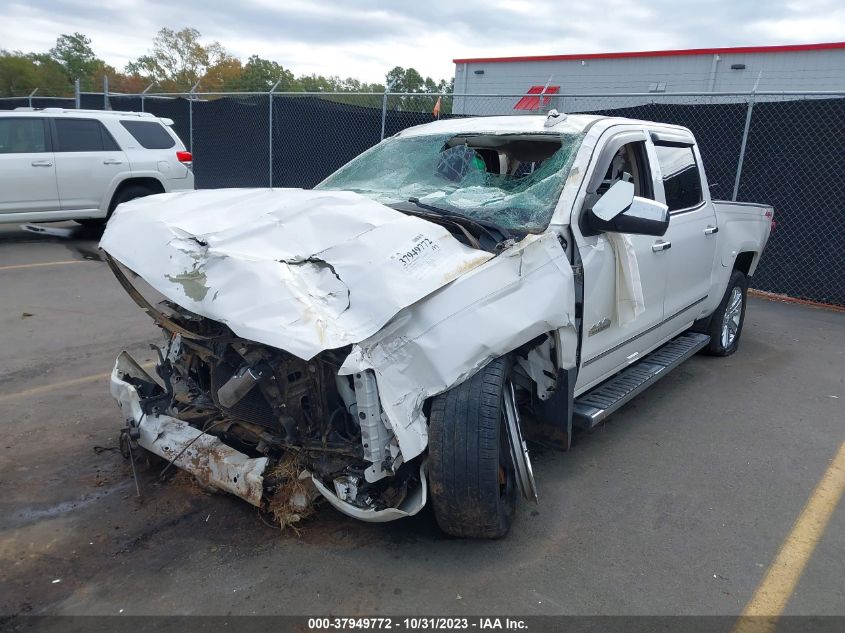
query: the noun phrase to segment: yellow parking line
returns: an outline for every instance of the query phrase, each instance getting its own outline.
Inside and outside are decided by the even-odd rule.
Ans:
[[[51,262],[36,263],[0,266],[0,271],[42,267],[63,265],[83,263],[93,261],[84,259],[82,260],[71,260]]]
[[[843,443],[811,495],[751,600],[747,605],[734,629],[734,633],[767,633],[774,630],[778,617],[783,614],[789,600],[795,589],[812,554],[825,531],[832,515],[845,491],[845,441]]]
[[[52,391],[57,391],[66,388],[80,385],[101,380],[105,381],[111,376],[110,372],[81,377],[73,379],[35,387],[13,393],[0,395],[0,403],[17,398],[23,398],[38,395]],[[145,369],[154,366],[155,362],[150,362],[139,365]]]

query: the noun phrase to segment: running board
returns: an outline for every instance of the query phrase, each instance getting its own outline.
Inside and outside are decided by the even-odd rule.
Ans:
[[[663,377],[684,361],[706,346],[711,339],[708,335],[696,333],[686,333],[672,340],[593,389],[575,399],[573,409],[573,423],[585,429],[592,429],[613,412]]]

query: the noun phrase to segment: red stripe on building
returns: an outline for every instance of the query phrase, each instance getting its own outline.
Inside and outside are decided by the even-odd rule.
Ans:
[[[778,53],[845,49],[845,42],[789,45],[767,46],[757,46],[687,49],[651,51],[599,53],[554,55],[501,57],[481,58],[469,58],[453,59],[453,63],[457,64],[470,63],[495,63],[541,61],[575,61],[595,59],[609,59],[704,55],[723,54]]]
[[[531,111],[538,110],[540,106],[540,95],[542,95],[543,103],[544,107],[549,105],[552,97],[544,95],[551,95],[558,94],[560,90],[560,86],[550,86],[546,87],[537,85],[539,86],[533,86],[528,90],[527,95],[521,98],[516,104],[513,109],[518,110],[529,110]],[[536,96],[527,96],[529,95],[538,95]]]

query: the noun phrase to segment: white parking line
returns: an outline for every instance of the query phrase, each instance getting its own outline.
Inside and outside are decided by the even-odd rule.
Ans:
[[[41,267],[56,266],[74,264],[89,262],[93,260],[82,259],[84,260],[69,260],[53,262],[48,262],[0,266],[0,272],[8,270],[12,270],[32,268]]]

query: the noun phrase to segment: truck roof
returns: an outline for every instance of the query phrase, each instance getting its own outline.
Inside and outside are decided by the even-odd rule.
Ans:
[[[396,136],[407,137],[432,134],[479,134],[483,133],[500,134],[520,134],[581,133],[595,123],[602,122],[606,125],[639,123],[643,125],[665,127],[687,132],[686,128],[669,124],[616,117],[578,114],[566,115],[559,123],[549,126],[545,125],[550,116],[544,115],[515,115],[456,118],[446,119],[408,128],[399,132]]]

